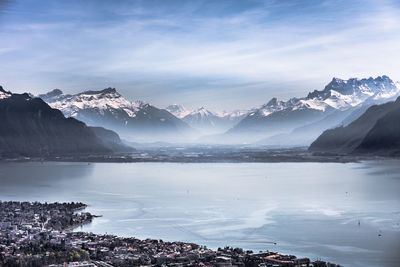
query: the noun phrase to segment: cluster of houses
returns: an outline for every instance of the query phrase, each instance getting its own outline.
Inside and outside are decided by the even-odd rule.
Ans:
[[[297,266],[322,267],[337,267],[337,265],[319,261],[311,261],[307,258],[296,258],[295,256],[283,255],[273,252],[265,252],[255,253],[238,248],[225,247],[214,250],[196,244],[181,242],[165,242],[161,240],[128,238],[106,235],[70,231],[80,225],[91,222],[94,216],[89,213],[81,211],[87,206],[82,203],[60,203],[0,202],[0,266],[43,266],[60,267],[69,266],[73,267],[152,266],[211,266],[228,267],[232,266],[245,267],[293,267]]]

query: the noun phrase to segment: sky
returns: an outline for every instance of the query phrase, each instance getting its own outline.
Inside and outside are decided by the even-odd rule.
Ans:
[[[127,1],[107,0],[0,0],[0,84],[7,90],[37,94],[57,88],[69,93],[115,87],[122,94],[132,100],[142,100],[161,107],[176,103],[191,108],[204,106],[212,110],[230,110],[256,107],[275,97],[285,100],[294,97],[300,97],[315,89],[321,89],[334,77],[346,79],[351,77],[366,78],[386,74],[395,81],[400,81],[400,0],[297,0],[136,0]]]

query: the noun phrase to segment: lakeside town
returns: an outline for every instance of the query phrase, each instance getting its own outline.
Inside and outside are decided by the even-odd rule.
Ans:
[[[292,255],[284,255],[271,251],[259,252],[247,251],[240,248],[225,247],[214,250],[196,244],[181,242],[167,242],[151,239],[141,240],[134,238],[130,238],[71,231],[77,227],[91,222],[97,216],[84,211],[86,204],[82,203],[46,203],[32,202],[0,201],[0,266],[26,266],[32,267],[39,266],[60,267],[64,266],[85,267],[164,266],[215,266],[226,267],[231,266],[254,267],[294,267],[298,266],[321,267],[340,267],[338,265],[318,260],[312,261],[307,258],[298,258]]]

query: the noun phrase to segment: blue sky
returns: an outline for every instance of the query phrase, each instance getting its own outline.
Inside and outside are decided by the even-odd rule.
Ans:
[[[53,1],[29,0],[0,0],[0,83],[7,89],[16,92],[29,91],[38,94],[58,87],[67,93],[111,87],[115,87],[130,99],[141,99],[162,107],[172,103],[184,104],[189,107],[205,106],[215,110],[255,107],[275,96],[284,99],[294,96],[301,96],[315,89],[320,89],[335,76],[342,78],[375,76],[385,74],[396,80],[400,80],[400,0],[310,0],[306,1],[264,0],[142,0],[138,1],[86,0]]]

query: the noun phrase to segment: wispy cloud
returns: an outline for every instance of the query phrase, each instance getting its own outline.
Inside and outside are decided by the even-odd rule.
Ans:
[[[0,29],[0,36],[4,41],[0,44],[1,74],[2,82],[11,89],[41,91],[55,87],[77,90],[87,87],[99,89],[109,85],[121,87],[122,92],[134,98],[140,98],[163,106],[172,100],[193,106],[204,105],[216,108],[250,107],[258,105],[274,96],[282,97],[299,96],[310,90],[322,87],[333,76],[348,77],[386,74],[400,80],[400,6],[394,1],[345,1],[341,0],[313,1],[172,1],[163,1],[122,1],[117,3],[106,1],[72,1],[61,6],[54,3],[48,5],[24,4],[18,2],[7,11]],[[41,14],[33,14],[36,9],[41,9]]]

